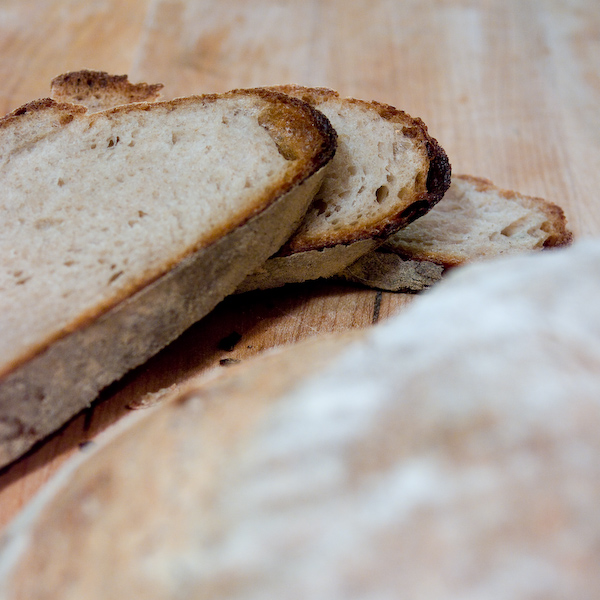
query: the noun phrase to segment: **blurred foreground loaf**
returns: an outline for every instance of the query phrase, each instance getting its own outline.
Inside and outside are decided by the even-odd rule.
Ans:
[[[73,462],[5,532],[0,557],[1,598],[53,598],[236,599],[281,598],[323,600],[422,598],[564,599],[600,597],[600,437],[600,311],[596,301],[600,284],[600,240],[540,254],[508,258],[455,271],[398,317],[347,338],[314,341],[243,364],[147,413],[78,465]]]

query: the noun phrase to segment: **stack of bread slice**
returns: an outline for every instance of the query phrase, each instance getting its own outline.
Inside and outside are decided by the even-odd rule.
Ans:
[[[246,278],[237,291],[271,288],[318,278],[339,278],[387,291],[418,292],[439,281],[447,269],[475,261],[506,255],[567,245],[573,241],[562,209],[554,203],[497,187],[485,178],[454,174],[451,183],[449,159],[422,122],[389,105],[342,97],[334,90],[293,85],[282,85],[268,88],[307,102],[326,116],[338,134],[337,150],[313,203],[298,229],[277,253]],[[131,84],[125,76],[114,76],[96,72],[82,71],[58,76],[52,83],[52,97],[83,104],[92,110],[106,109],[127,102],[156,100],[162,85]]]
[[[89,70],[60,75],[52,84],[52,98],[33,101],[0,120],[3,231],[0,239],[3,262],[0,302],[3,335],[0,341],[0,419],[4,430],[0,442],[0,465],[10,462],[94,400],[100,390],[152,356],[232,292],[334,275],[402,227],[428,211],[442,198],[450,182],[450,166],[445,153],[422,122],[386,105],[341,99],[332,91],[300,88],[239,90],[158,102],[159,84],[132,84],[124,77]],[[360,126],[377,132],[360,144]]]

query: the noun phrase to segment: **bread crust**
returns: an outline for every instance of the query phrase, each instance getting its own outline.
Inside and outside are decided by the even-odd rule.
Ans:
[[[164,84],[130,83],[127,75],[112,75],[106,72],[88,70],[87,69],[60,74],[51,81],[51,97],[58,101],[65,101],[84,105],[91,111],[102,110],[106,105],[108,99],[115,104],[123,104],[147,101],[151,102],[157,100]]]
[[[225,296],[232,293],[245,276],[268,258],[290,235],[301,219],[324,175],[324,168],[335,152],[335,133],[326,119],[307,105],[275,92],[232,91],[226,94],[187,98],[164,102],[123,105],[104,112],[87,115],[84,107],[43,99],[21,107],[0,121],[0,127],[10,132],[17,126],[24,135],[13,140],[15,144],[31,144],[60,127],[67,127],[76,118],[103,119],[126,112],[161,112],[192,104],[217,102],[221,98],[250,98],[268,109],[262,126],[273,131],[283,128],[276,143],[284,143],[301,157],[294,170],[263,192],[255,204],[240,210],[222,227],[211,232],[199,243],[190,247],[182,254],[165,258],[159,270],[140,274],[133,284],[111,296],[83,314],[75,315],[67,326],[44,339],[16,359],[2,364],[0,376],[0,464],[8,463],[90,403],[102,388],[154,354],[208,312]],[[303,142],[299,122],[304,121],[302,131],[311,128]],[[46,128],[34,127],[42,119]]]

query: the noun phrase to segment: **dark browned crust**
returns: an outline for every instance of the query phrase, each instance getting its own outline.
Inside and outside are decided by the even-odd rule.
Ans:
[[[66,125],[72,121],[75,116],[84,114],[88,110],[83,106],[75,105],[68,103],[59,102],[50,98],[42,98],[30,102],[17,108],[11,112],[0,118],[0,127],[6,127],[16,119],[21,118],[25,115],[31,115],[45,111],[52,111],[59,115],[60,121],[60,125]],[[68,118],[70,114],[72,118]]]
[[[283,111],[268,116],[274,119],[271,130],[276,127],[289,128],[300,121],[300,115],[308,117],[302,132],[306,134],[306,124],[312,121],[313,130],[309,134],[312,141],[319,144],[316,148],[295,138],[295,148],[299,153],[302,147],[305,152],[311,147],[312,155],[309,160],[304,160],[292,177],[285,177],[266,194],[260,207],[250,210],[237,221],[222,230],[215,230],[207,243],[190,246],[186,255],[174,257],[164,264],[163,270],[152,277],[146,277],[105,304],[98,305],[95,310],[79,316],[71,325],[40,344],[29,353],[9,365],[0,366],[0,381],[46,350],[57,341],[85,328],[160,279],[187,258],[200,250],[211,246],[226,234],[239,229],[285,194],[322,169],[334,156],[337,144],[337,134],[326,117],[307,103],[276,91],[261,88],[251,89],[237,89],[221,94],[211,94],[178,98],[170,101],[124,104],[101,112],[88,114],[84,106],[59,102],[50,98],[36,100],[16,109],[11,113],[0,119],[0,128],[15,121],[42,111],[54,112],[58,116],[57,125],[66,127],[73,119],[63,119],[61,114],[84,116],[91,123],[105,115],[124,112],[147,111],[172,110],[177,107],[195,103],[210,104],[222,98],[237,96],[257,96],[271,104],[284,104],[296,110],[296,116],[286,116]],[[294,138],[293,127],[287,131],[288,139]]]
[[[273,89],[261,88],[255,88],[251,90],[238,89],[228,93],[244,94],[250,92],[270,101],[285,102],[290,106],[295,107],[299,114],[306,116],[315,124],[310,138],[299,139],[295,136],[290,134],[293,130],[292,126],[297,119],[293,117],[291,113],[277,113],[271,115],[273,127],[261,122],[270,133],[283,155],[291,153],[291,158],[307,150],[309,145],[313,147],[315,142],[319,143],[319,148],[314,157],[312,166],[317,170],[326,165],[334,157],[337,147],[337,133],[326,116],[310,104],[306,102]]]
[[[95,104],[104,96],[109,96],[119,103],[126,103],[150,101],[156,100],[163,85],[159,83],[154,84],[140,83],[134,84],[128,81],[128,75],[112,75],[102,71],[94,71],[84,70],[74,71],[62,74],[54,78],[51,83],[51,94],[53,99],[85,104]]]

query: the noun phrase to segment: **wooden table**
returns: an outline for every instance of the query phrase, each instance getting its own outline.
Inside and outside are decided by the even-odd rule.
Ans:
[[[600,5],[597,0],[307,0],[90,0],[0,0],[0,113],[5,113],[28,101],[48,94],[50,80],[60,72],[88,68],[129,75],[131,81],[164,82],[164,98],[266,84],[295,83],[332,87],[347,96],[381,100],[422,118],[449,154],[454,172],[486,176],[501,186],[544,197],[561,205],[577,238],[600,234]],[[210,368],[226,368],[227,359],[241,360],[270,347],[333,331],[366,327],[399,311],[415,298],[323,282],[230,298],[155,358],[108,389],[94,405],[21,460],[0,472],[0,526],[6,523],[64,461],[125,414],[149,393],[200,375]],[[226,347],[231,333],[242,336],[233,348]]]

